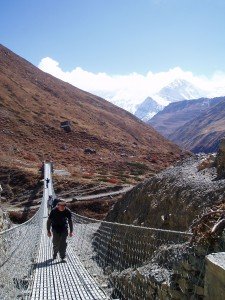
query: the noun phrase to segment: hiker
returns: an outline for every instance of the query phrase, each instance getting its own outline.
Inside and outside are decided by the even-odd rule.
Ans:
[[[50,194],[48,200],[47,205],[48,211],[49,213],[52,208],[53,200],[53,196],[51,195]]]
[[[48,183],[49,185],[50,180],[48,177],[46,180],[46,188],[48,188]]]
[[[63,262],[65,262],[66,252],[67,243],[66,241],[68,234],[68,223],[69,225],[69,236],[72,237],[73,235],[73,225],[71,217],[71,211],[66,207],[66,203],[62,200],[60,198],[60,202],[58,202],[57,206],[51,211],[47,221],[47,234],[50,238],[53,234],[53,260],[56,259],[58,252]]]
[[[55,208],[60,201],[60,199],[56,198],[55,198],[52,203],[51,209],[52,207],[52,209]]]
[[[0,202],[1,200],[1,194],[3,190],[1,184],[0,185]]]

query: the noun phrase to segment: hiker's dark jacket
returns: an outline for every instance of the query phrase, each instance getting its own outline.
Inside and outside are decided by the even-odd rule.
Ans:
[[[73,232],[73,225],[71,217],[71,212],[66,206],[65,210],[61,211],[56,207],[57,208],[52,209],[52,210],[49,215],[47,222],[47,230],[49,233],[51,226],[52,228],[52,230],[57,232],[59,233],[64,232],[68,230],[68,225],[69,223],[70,232]]]

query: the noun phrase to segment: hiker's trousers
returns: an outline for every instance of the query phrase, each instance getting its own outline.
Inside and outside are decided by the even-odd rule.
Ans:
[[[53,255],[57,255],[58,251],[59,253],[61,258],[65,258],[66,254],[66,250],[67,244],[66,240],[68,235],[68,231],[67,230],[62,232],[56,232],[54,229],[53,232]]]

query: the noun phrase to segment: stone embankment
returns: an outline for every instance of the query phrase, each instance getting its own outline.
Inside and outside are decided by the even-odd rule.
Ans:
[[[128,299],[130,295],[133,295],[132,299],[163,299],[161,300],[176,299],[184,300],[193,299],[204,299],[204,290],[205,282],[204,284],[205,270],[205,256],[209,253],[221,250],[220,245],[217,244],[214,249],[200,245],[188,248],[187,244],[185,249],[179,249],[183,251],[177,257],[177,261],[170,256],[170,260],[173,261],[171,266],[166,265],[165,261],[163,262],[159,258],[153,257],[152,261],[145,265],[136,269],[127,269],[118,274],[117,271],[113,273],[111,278],[115,285],[123,296],[121,299]],[[171,254],[175,255],[174,249]],[[158,256],[163,253],[159,251]],[[177,252],[178,250],[180,246],[177,246]]]

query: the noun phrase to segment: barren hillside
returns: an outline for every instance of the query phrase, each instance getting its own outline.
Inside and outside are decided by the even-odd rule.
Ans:
[[[219,141],[225,134],[224,128],[225,102],[225,97],[210,98],[205,98],[190,100],[186,100],[170,104],[152,118],[148,123],[150,124],[165,137],[176,143],[183,148],[195,152],[204,152],[208,153],[217,151],[218,147]]]
[[[59,168],[66,168],[75,176],[92,177],[97,172],[117,177],[124,172],[134,173],[134,166],[154,172],[165,167],[180,158],[181,152],[179,148],[159,135],[153,128],[145,124],[129,113],[98,97],[74,87],[41,71],[30,63],[3,46],[0,46],[0,132],[0,153],[2,165],[18,167],[25,169],[35,168],[45,159],[52,159]],[[68,120],[72,123],[72,132],[66,133],[60,127],[60,122]],[[85,148],[93,148],[97,154],[84,154]]]
[[[222,101],[212,107],[209,108],[196,118],[195,118],[181,127],[175,132],[169,136],[170,139],[178,144],[182,147],[190,150],[194,152],[203,152],[208,153],[217,151],[220,140],[225,136],[225,99],[221,97]]]

